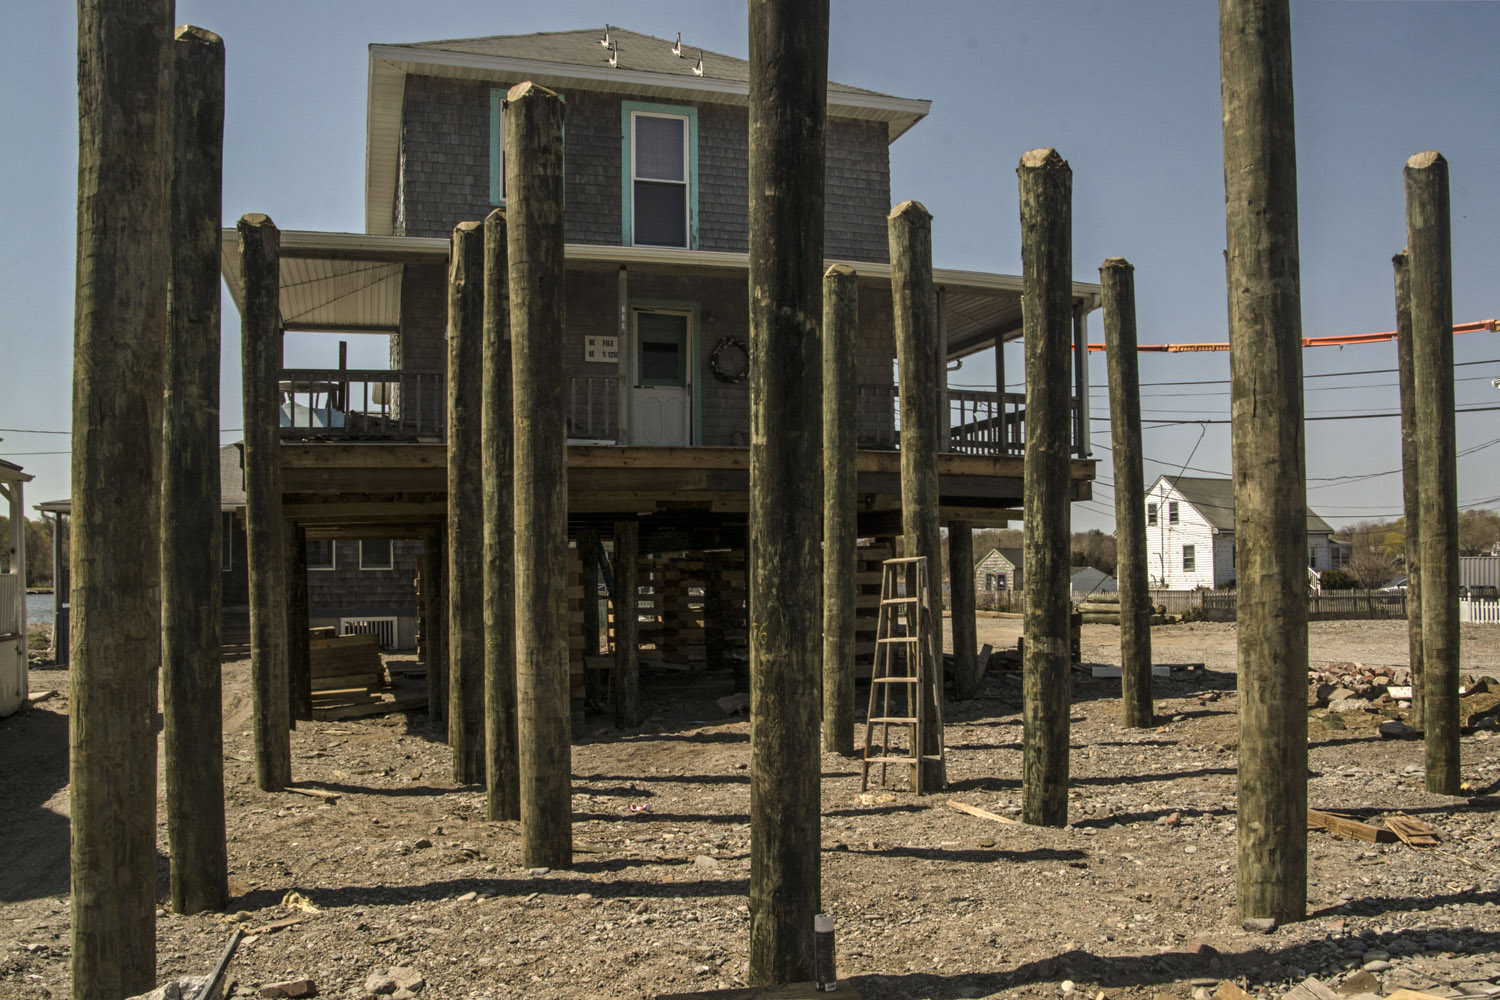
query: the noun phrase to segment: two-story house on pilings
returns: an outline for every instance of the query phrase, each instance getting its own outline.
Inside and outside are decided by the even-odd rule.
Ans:
[[[570,522],[576,527],[639,518],[643,552],[743,545],[748,498],[748,62],[614,27],[556,33],[370,46],[365,233],[282,232],[281,315],[286,330],[384,334],[390,339],[390,370],[305,369],[282,372],[284,510],[317,537],[414,537],[444,516],[444,332],[449,234],[456,223],[483,218],[504,201],[503,97],[510,86],[529,79],[561,93],[566,101],[565,150],[566,325],[561,350],[567,365]],[[927,115],[929,103],[829,83],[825,251],[830,263],[848,262],[861,274],[859,379],[861,532],[876,535],[899,531],[898,417],[886,220],[892,202],[888,147]],[[1025,394],[948,388],[939,480],[944,516],[984,525],[1019,517]],[[934,273],[942,352],[951,363],[1021,336],[1020,277],[940,269]],[[1074,497],[1089,497],[1087,384],[1074,385]],[[1086,316],[1098,303],[1098,286],[1079,283],[1073,296],[1077,340],[1086,341]],[[224,272],[237,303],[241,292],[233,232],[225,231]]]

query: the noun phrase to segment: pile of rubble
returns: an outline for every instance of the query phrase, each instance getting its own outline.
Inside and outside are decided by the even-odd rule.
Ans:
[[[1368,665],[1357,662],[1330,662],[1309,671],[1309,706],[1326,708],[1333,713],[1375,711],[1394,708],[1410,708],[1412,694],[1410,672],[1407,667],[1383,665]]]

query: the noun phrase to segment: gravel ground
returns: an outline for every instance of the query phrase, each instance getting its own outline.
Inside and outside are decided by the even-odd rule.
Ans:
[[[1435,851],[1309,834],[1309,918],[1266,935],[1243,931],[1235,921],[1235,625],[1200,623],[1152,630],[1158,662],[1206,662],[1208,669],[1157,681],[1159,728],[1129,731],[1118,725],[1118,681],[1079,680],[1074,699],[1070,826],[1058,830],[997,823],[948,809],[949,797],[1008,816],[1019,813],[1021,748],[1018,674],[992,670],[979,698],[947,710],[948,791],[916,799],[899,782],[861,797],[859,763],[823,755],[823,905],[838,921],[839,972],[867,998],[1059,996],[1066,980],[1089,998],[1182,996],[1229,977],[1270,998],[1311,974],[1352,994],[1412,987],[1451,996],[1500,994],[1500,733],[1481,726],[1462,740],[1469,799],[1427,795],[1422,786],[1420,742],[1379,740],[1373,727],[1387,715],[1356,713],[1338,730],[1312,710],[1310,804],[1373,818],[1403,811],[1438,828],[1444,841]],[[232,899],[228,914],[157,915],[160,978],[205,972],[237,923],[250,932],[232,967],[236,996],[257,996],[262,984],[308,976],[322,996],[364,998],[368,977],[399,965],[420,974],[423,997],[639,997],[743,984],[746,975],[749,735],[744,719],[725,719],[714,702],[729,691],[728,677],[648,678],[645,701],[656,712],[639,731],[618,732],[592,716],[574,730],[574,868],[553,873],[520,868],[517,826],[484,822],[481,790],[452,784],[446,748],[421,714],[301,726],[291,737],[295,778],[340,796],[335,803],[253,788],[247,661],[225,664],[225,730]],[[61,693],[0,724],[0,842],[9,860],[0,876],[0,999],[68,996],[66,697]],[[1404,622],[1314,622],[1311,661],[1406,664]],[[1464,670],[1500,674],[1500,628],[1465,627]],[[1118,664],[1118,630],[1085,626],[1084,660]],[[979,641],[1013,647],[1019,620],[982,617]],[[32,690],[67,688],[62,672],[34,671]],[[286,901],[295,889],[317,912]]]

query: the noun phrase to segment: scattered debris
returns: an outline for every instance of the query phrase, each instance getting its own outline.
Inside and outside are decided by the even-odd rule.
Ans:
[[[321,908],[317,906],[306,896],[295,890],[291,890],[284,895],[281,905],[288,910],[313,914],[321,912]]]
[[[1310,976],[1295,986],[1284,995],[1283,1000],[1342,1000],[1335,992],[1314,976]]]
[[[1440,841],[1440,835],[1437,830],[1424,822],[1402,814],[1385,818],[1385,825],[1406,845],[1414,848],[1435,847]]]
[[[339,798],[339,794],[321,789],[306,787],[287,786],[284,790],[288,792],[316,798],[323,800],[330,803],[337,802]]]
[[[1348,837],[1372,843],[1392,843],[1397,839],[1396,834],[1389,830],[1379,828],[1339,813],[1317,810],[1309,808],[1307,812],[1309,829],[1323,829],[1331,834]]]
[[[260,989],[260,996],[266,998],[305,998],[317,996],[317,988],[313,980],[309,978],[301,978],[263,985]]]
[[[1380,723],[1377,729],[1379,736],[1383,739],[1414,739],[1421,738],[1422,733],[1404,722],[1399,720],[1390,720]]]
[[[301,916],[294,916],[273,921],[249,929],[247,933],[253,935],[259,935],[276,932],[302,923],[305,918]]]
[[[1274,918],[1246,918],[1241,925],[1244,930],[1254,933],[1271,934],[1278,925]]]
[[[975,806],[969,805],[957,800],[948,800],[948,806],[958,811],[980,818],[1004,824],[1017,824],[1017,821]]]

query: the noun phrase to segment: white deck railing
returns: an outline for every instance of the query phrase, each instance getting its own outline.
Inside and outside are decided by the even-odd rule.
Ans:
[[[1500,624],[1500,601],[1488,599],[1465,598],[1460,600],[1460,621],[1466,623],[1481,623]]]

